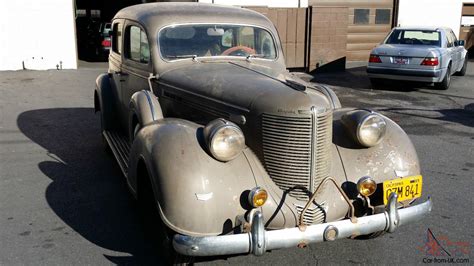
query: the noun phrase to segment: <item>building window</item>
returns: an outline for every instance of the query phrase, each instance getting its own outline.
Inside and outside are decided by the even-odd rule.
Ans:
[[[112,48],[113,52],[120,54],[121,54],[122,50],[122,24],[120,23],[115,23],[113,26],[113,35]]]
[[[375,22],[375,24],[390,24],[391,10],[389,9],[376,9]]]
[[[370,9],[354,9],[354,19],[353,23],[356,24],[369,24],[369,17]]]
[[[91,17],[94,18],[100,18],[101,16],[101,10],[91,10]]]
[[[87,15],[87,11],[84,9],[77,9],[76,12],[76,18],[79,17],[86,17]]]
[[[148,41],[145,33],[140,28],[135,26],[131,26],[129,32],[129,47],[128,56],[131,60],[136,61],[142,63],[149,63],[150,55]]]

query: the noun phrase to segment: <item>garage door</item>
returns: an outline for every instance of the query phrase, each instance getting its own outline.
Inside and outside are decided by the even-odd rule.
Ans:
[[[468,49],[474,46],[474,4],[464,4],[463,6],[462,13],[461,26],[460,30],[459,39],[464,40],[466,40],[466,46],[465,44],[466,49]]]

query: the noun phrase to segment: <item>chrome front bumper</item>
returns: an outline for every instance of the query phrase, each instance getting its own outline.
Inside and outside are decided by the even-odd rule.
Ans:
[[[178,253],[189,256],[208,256],[253,253],[255,255],[263,255],[265,251],[270,250],[300,246],[304,246],[308,244],[364,235],[380,231],[394,232],[399,226],[418,221],[431,211],[432,207],[432,203],[430,199],[421,204],[401,209],[397,209],[397,198],[396,194],[392,194],[384,213],[376,214],[357,218],[357,222],[349,219],[321,224],[268,231],[264,230],[264,223],[262,214],[259,210],[254,213],[253,220],[251,227],[252,232],[232,235],[211,236],[203,237],[194,237],[176,234],[173,240],[173,247]]]

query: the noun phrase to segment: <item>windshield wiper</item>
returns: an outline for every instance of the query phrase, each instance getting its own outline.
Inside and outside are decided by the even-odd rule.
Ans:
[[[249,54],[246,58],[247,61],[249,61],[253,58],[264,58],[265,56],[265,54]]]
[[[187,58],[191,58],[194,60],[192,61],[197,61],[197,55],[167,55],[168,58],[183,59]]]

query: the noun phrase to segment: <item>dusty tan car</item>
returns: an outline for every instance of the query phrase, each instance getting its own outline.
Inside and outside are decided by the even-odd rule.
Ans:
[[[375,236],[385,231],[392,232],[400,226],[419,220],[431,210],[431,200],[415,205],[411,204],[422,194],[422,179],[416,151],[406,133],[389,118],[369,110],[342,109],[336,95],[328,87],[303,81],[287,71],[281,45],[274,25],[261,14],[241,8],[191,3],[154,3],[128,7],[118,12],[112,22],[112,48],[109,58],[109,71],[96,78],[95,109],[100,114],[103,137],[117,159],[131,191],[139,200],[140,204],[151,204],[169,231],[168,237],[173,251],[186,256],[205,256],[250,253],[261,255],[269,250],[293,247],[303,247],[308,244],[364,235]]]

